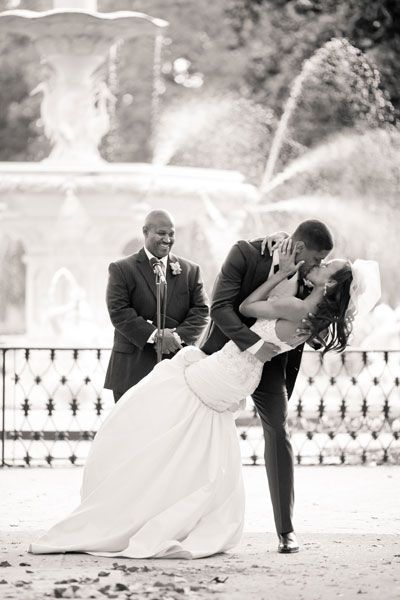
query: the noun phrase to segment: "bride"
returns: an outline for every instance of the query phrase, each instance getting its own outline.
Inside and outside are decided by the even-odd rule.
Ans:
[[[100,556],[143,558],[150,557],[199,558],[227,550],[238,543],[242,533],[244,514],[244,496],[239,445],[233,417],[243,401],[258,386],[263,364],[249,352],[242,352],[231,340],[220,351],[208,356],[195,347],[185,347],[171,360],[164,360],[144,379],[125,393],[100,428],[94,440],[84,469],[80,505],[69,515],[30,545],[29,552],[36,554],[47,553],[84,552]],[[350,261],[335,259],[315,268],[307,275],[314,288],[305,300],[290,297],[275,299],[271,297],[275,286],[300,268],[302,262],[295,264],[296,248],[280,246],[279,271],[252,293],[240,306],[242,314],[258,318],[252,328],[265,340],[277,346],[280,354],[305,341],[296,332],[303,318],[309,315],[313,336],[330,326],[324,351],[345,349],[351,326],[348,310],[353,273]]]

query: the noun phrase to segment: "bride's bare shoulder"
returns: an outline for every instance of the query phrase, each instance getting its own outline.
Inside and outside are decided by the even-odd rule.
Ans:
[[[308,312],[303,300],[290,296],[285,297],[273,297],[269,298],[268,302],[272,302],[274,306],[279,312],[282,316],[280,317],[292,321],[297,321],[307,316]]]

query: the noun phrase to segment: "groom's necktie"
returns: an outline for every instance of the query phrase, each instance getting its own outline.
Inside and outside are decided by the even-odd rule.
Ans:
[[[305,292],[304,280],[301,278],[298,279],[298,284],[296,296],[297,297],[301,299],[304,299],[304,290]]]

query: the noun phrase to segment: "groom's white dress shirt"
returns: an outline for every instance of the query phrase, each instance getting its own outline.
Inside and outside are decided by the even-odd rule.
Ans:
[[[277,285],[273,290],[269,297],[270,298],[275,298],[291,296],[295,296],[297,292],[299,275],[298,271],[294,276],[289,279],[286,278]],[[272,255],[272,261],[270,270],[268,276],[267,280],[274,274],[279,266],[279,254],[277,250],[275,250]],[[261,338],[260,340],[246,350],[254,354],[261,348],[264,342]]]

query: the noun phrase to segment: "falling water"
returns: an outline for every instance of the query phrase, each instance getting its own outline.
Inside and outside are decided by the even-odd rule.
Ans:
[[[273,126],[274,118],[272,111],[234,93],[226,94],[203,93],[200,97],[194,96],[190,99],[180,100],[165,110],[157,123],[156,140],[153,163],[167,165],[178,152],[180,161],[193,166],[238,170],[256,181],[260,176],[260,167],[263,163],[266,139]]]
[[[395,179],[395,173],[400,155],[400,130],[395,127],[369,129],[361,133],[352,132],[339,134],[325,143],[311,150],[291,163],[264,186],[263,195],[258,197],[261,202],[267,201],[267,196],[271,191],[284,184],[296,176],[304,173],[313,174],[326,170],[324,175],[329,177],[330,172],[341,173],[341,178],[347,182],[342,189],[343,195],[354,194],[354,189],[349,188],[349,178],[344,174],[348,164],[352,164],[353,177],[357,177],[361,187],[363,181],[371,176],[371,172],[374,171],[374,182],[379,185],[380,178],[384,177],[387,198],[396,196],[398,183]],[[295,190],[305,192],[304,182],[299,185],[295,185]],[[369,187],[370,193],[373,188],[370,181]]]
[[[154,152],[153,163],[157,165],[167,165],[176,152],[183,147],[186,142],[200,135],[201,133],[211,121],[215,121],[226,112],[227,108],[224,102],[219,103],[201,102],[188,102],[183,106],[179,106],[170,109],[164,114],[158,129],[156,146]]]
[[[300,98],[305,83],[309,77],[323,67],[328,60],[334,58],[336,64],[350,70],[354,77],[357,90],[364,100],[368,99],[372,92],[371,102],[368,107],[369,111],[367,117],[371,122],[383,121],[387,115],[393,115],[394,110],[392,105],[385,97],[379,86],[380,78],[378,70],[370,66],[360,51],[349,43],[346,39],[334,38],[318,49],[310,59],[306,60],[300,73],[296,78],[292,86],[289,98],[273,139],[260,189],[261,195],[265,192],[272,178],[289,123]]]
[[[164,86],[161,75],[162,54],[164,42],[164,38],[163,34],[159,33],[155,36],[154,47],[153,70],[153,85],[151,101],[151,136],[153,140],[153,150],[154,148],[154,137],[159,118],[160,97],[164,91]]]
[[[281,185],[295,176],[306,172],[310,172],[314,169],[318,168],[322,168],[326,165],[331,166],[333,162],[345,159],[353,153],[355,144],[359,139],[359,136],[353,135],[344,135],[336,138],[326,143],[311,150],[301,157],[295,160],[286,167],[283,171],[279,173],[270,181],[265,183],[262,192],[262,196],[266,195],[274,189]]]
[[[107,97],[108,103],[108,111],[110,123],[109,133],[106,138],[106,151],[108,160],[112,160],[117,139],[115,133],[118,126],[118,121],[116,111],[117,100],[119,87],[118,70],[118,62],[120,54],[120,50],[123,43],[123,40],[118,40],[109,48],[108,65],[108,87],[109,93]]]
[[[360,251],[367,258],[373,258],[384,257],[390,264],[391,248],[378,244],[384,230],[388,246],[394,243],[397,236],[395,229],[390,223],[390,217],[384,207],[365,206],[364,198],[360,197],[347,198],[340,195],[317,194],[319,195],[302,195],[285,200],[269,203],[255,205],[247,211],[250,226],[253,230],[253,236],[262,230],[265,223],[279,228],[279,223],[284,222],[289,229],[297,224],[300,219],[315,218],[322,219],[333,231],[335,238],[341,238],[338,246],[339,254],[343,254],[352,259],[358,256]]]

